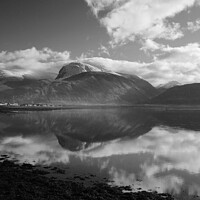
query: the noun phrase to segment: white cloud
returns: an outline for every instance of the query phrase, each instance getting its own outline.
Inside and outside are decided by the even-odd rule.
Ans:
[[[24,75],[24,74],[29,75],[36,77],[40,77],[44,75],[48,76],[52,73],[54,73],[58,71],[65,62],[69,60],[70,56],[70,52],[67,51],[61,52],[52,51],[51,49],[47,48],[43,48],[42,50],[38,50],[34,47],[30,48],[32,49],[20,50],[12,52],[0,52],[0,70],[4,72],[6,74],[12,76],[18,76],[20,77]]]
[[[65,164],[69,162],[69,154],[67,151],[63,151],[62,149],[57,142],[54,142],[55,138],[50,138],[47,140],[41,142],[41,138],[37,137],[37,135],[34,137],[25,138],[21,136],[5,137],[0,139],[0,151],[12,158],[16,159],[22,163],[27,162],[27,161],[33,165],[38,164],[49,165],[53,163],[59,163],[57,162],[65,163]]]
[[[110,71],[137,75],[142,78],[148,81],[153,85],[157,85],[169,82],[174,80],[183,83],[187,83],[200,82],[200,44],[196,43],[192,43],[185,46],[176,47],[172,47],[159,44],[154,41],[150,39],[145,39],[142,50],[147,51],[147,50],[154,51],[154,55],[155,57],[153,61],[148,63],[142,62],[132,62],[121,60],[114,60],[106,58],[99,57],[87,58],[88,55],[83,55],[79,60],[93,65],[103,67]],[[12,76],[12,75],[21,77],[25,74],[31,75],[39,78],[52,76],[53,73],[54,77],[58,71],[62,66],[66,62],[70,61],[70,53],[67,51],[63,52],[59,52],[53,51],[47,48],[40,50],[34,48],[12,52],[0,52],[0,71]]]
[[[130,74],[134,74],[140,76],[141,76],[143,70],[144,72],[145,70],[145,66],[150,64],[143,63],[133,62],[118,60],[114,60],[107,58],[97,57],[95,57],[91,58],[86,58],[81,61],[98,67],[99,66],[100,66],[110,71]]]
[[[114,4],[117,4],[117,2],[123,2],[123,0],[117,0],[119,1],[113,0],[85,0],[92,9],[93,13],[97,16],[98,16],[98,13],[103,10],[104,10],[109,7],[114,6]]]
[[[171,24],[160,22],[151,27],[143,33],[143,37],[148,38],[154,39],[155,38],[162,38],[168,40],[175,40],[184,36],[183,31],[182,33],[181,27],[179,23],[171,23]]]
[[[150,39],[146,39],[145,41],[142,41],[142,46],[141,50],[145,51],[145,52],[149,50],[152,51],[163,49],[165,46],[154,41]]]
[[[155,38],[162,38],[170,40],[174,40],[183,36],[183,34],[180,28],[180,24],[176,23],[169,23],[168,19],[173,17],[177,14],[198,2],[197,0],[168,0],[170,1],[162,0],[100,0],[86,0],[86,1],[97,18],[99,18],[100,23],[106,27],[108,32],[112,37],[115,43],[119,43],[123,42],[127,40],[134,41],[136,35],[141,37],[154,39]],[[104,15],[101,16],[102,11],[104,11]]]
[[[110,54],[108,48],[101,44],[99,48],[98,47],[99,53],[99,55],[106,54],[104,55],[110,56]]]
[[[88,50],[88,51],[81,54],[81,56],[76,58],[77,60],[81,60],[88,57],[93,57],[94,53],[94,51],[92,50]]]
[[[196,31],[200,30],[200,19],[198,19],[194,22],[189,21],[191,22],[187,22],[188,27],[186,28],[192,32],[196,32]]]
[[[162,54],[155,57],[155,60],[150,63],[138,62],[133,62],[118,60],[114,60],[100,57],[88,58],[83,59],[82,61],[91,64],[95,66],[103,66],[107,69],[116,72],[132,74],[138,75],[140,77],[148,81],[153,85],[157,85],[169,82],[175,80],[181,83],[187,83],[200,82],[200,45],[197,43],[192,43],[185,46],[177,47],[162,46],[150,40],[147,40],[146,48],[150,48],[154,50],[160,48]]]

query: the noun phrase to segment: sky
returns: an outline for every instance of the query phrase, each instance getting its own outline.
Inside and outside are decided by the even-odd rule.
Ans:
[[[26,74],[37,76],[47,72],[57,73],[62,65],[73,60],[77,60],[99,66],[100,65],[110,70],[137,75],[142,78],[148,81],[155,86],[166,83],[170,81],[177,81],[184,84],[187,83],[200,82],[200,0],[89,0],[0,0],[0,73],[19,76]]]

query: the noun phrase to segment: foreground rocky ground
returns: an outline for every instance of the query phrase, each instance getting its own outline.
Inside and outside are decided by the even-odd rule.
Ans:
[[[39,170],[30,164],[26,164],[20,165],[1,157],[0,168],[0,199],[5,200],[66,200],[71,199],[75,200],[82,199],[80,200],[96,199],[101,200],[105,199],[112,200],[110,199],[121,200],[129,199],[134,200],[170,200],[175,199],[167,194],[160,194],[148,192],[143,191],[135,193],[128,192],[124,193],[123,190],[130,190],[130,187],[113,187],[109,186],[105,183],[96,182],[91,186],[84,186],[84,183],[79,183],[74,181],[66,180],[59,180],[53,177],[47,176],[48,172],[44,170]]]

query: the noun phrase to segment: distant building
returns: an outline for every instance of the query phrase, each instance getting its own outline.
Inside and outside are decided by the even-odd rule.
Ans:
[[[27,106],[30,106],[32,104],[22,104],[19,106],[25,106],[23,107]]]
[[[19,106],[28,107],[53,107],[55,106],[51,104],[39,103],[34,104],[36,103],[28,104],[27,102],[26,104],[22,104]]]
[[[0,102],[0,106],[7,106],[8,103],[6,103]]]
[[[8,105],[13,106],[19,106],[19,104],[17,103],[11,103]]]

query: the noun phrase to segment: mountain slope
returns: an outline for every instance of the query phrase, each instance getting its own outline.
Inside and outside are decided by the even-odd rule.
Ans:
[[[9,81],[5,82],[4,85],[8,89],[4,89],[0,96],[0,101],[13,101],[21,103],[43,103],[66,104],[122,104],[133,104],[146,102],[148,100],[156,94],[156,90],[149,84],[141,79],[128,78],[108,73],[102,72],[83,72],[85,73],[78,74],[62,80],[57,80],[52,82],[48,80],[33,80],[25,79],[21,80]]]
[[[161,93],[165,91],[170,88],[181,85],[179,82],[175,81],[171,81],[165,84],[160,84],[160,85],[156,87],[160,94]]]
[[[156,104],[176,104],[181,105],[179,104],[186,105],[200,105],[200,83],[195,83],[193,84],[189,84],[180,86],[176,86],[172,88],[169,89],[151,100],[151,103]]]
[[[64,66],[60,69],[59,73],[56,78],[57,79],[63,78],[67,78],[74,75],[79,74],[83,72],[101,71],[105,71],[102,69],[100,69],[91,65],[79,62],[73,62],[69,63]]]
[[[0,101],[8,102],[29,103],[52,103],[56,105],[88,105],[100,104],[115,105],[128,105],[140,103],[144,103],[157,94],[156,89],[146,81],[136,76],[122,74],[103,72],[103,69],[97,69],[94,67],[80,63],[73,63],[67,65],[69,68],[65,66],[61,69],[55,81],[42,79],[42,80],[32,79],[28,77],[24,77],[24,79],[3,80],[0,84]]]
[[[85,73],[78,74],[62,80],[60,83],[60,81],[52,83],[53,88],[57,87],[58,85],[62,83],[62,91],[59,92],[63,99],[66,98],[66,91],[67,93],[67,101],[73,103],[73,102],[97,104],[125,104],[142,103],[146,101],[156,93],[156,90],[149,84],[145,82],[141,84],[142,80],[131,77],[131,78],[103,72],[83,72]]]

